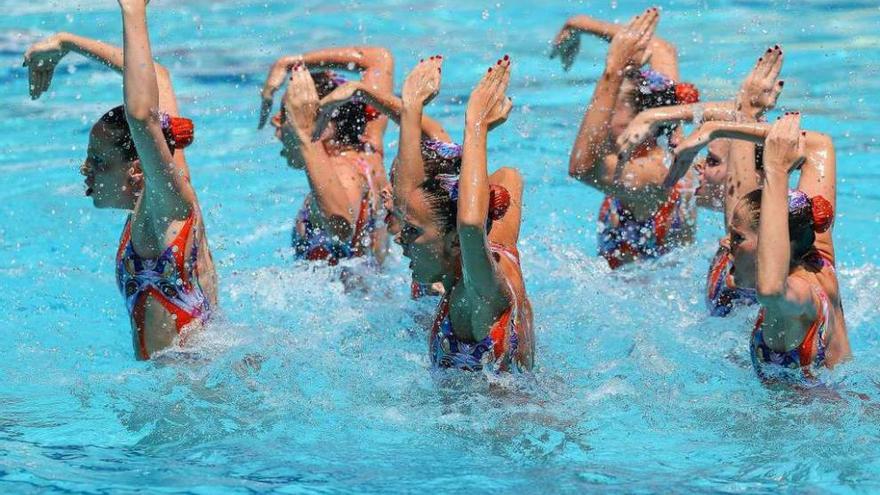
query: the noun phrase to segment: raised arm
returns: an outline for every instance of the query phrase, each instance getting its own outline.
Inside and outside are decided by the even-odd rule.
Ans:
[[[358,70],[362,72],[361,80],[368,88],[391,93],[393,89],[393,57],[389,51],[381,47],[361,46],[320,49],[299,55],[283,56],[276,61],[271,68],[261,93],[262,103],[259,126],[260,129],[265,125],[271,112],[274,94],[281,86],[293,66],[299,63],[305,64],[309,68],[322,68],[346,70]],[[383,130],[387,123],[386,119],[379,119],[378,126],[373,126],[377,121],[368,123],[367,134],[372,138],[376,129]]]
[[[620,158],[626,161],[638,147],[650,137],[656,135],[659,128],[665,125],[674,125],[682,123],[692,123],[696,121],[700,124],[711,121],[735,121],[737,117],[734,101],[726,102],[713,102],[657,107],[640,112],[630,123],[624,131],[618,138],[617,143]]]
[[[394,172],[393,193],[396,208],[402,210],[407,197],[425,180],[424,163],[421,150],[423,111],[424,106],[439,92],[441,77],[442,57],[435,56],[420,62],[408,75],[403,85],[401,115],[399,123],[400,135],[396,168]]]
[[[783,338],[788,327],[783,321],[807,314],[814,314],[816,308],[808,284],[799,278],[789,276],[791,257],[788,217],[788,192],[789,172],[804,161],[804,139],[800,131],[798,114],[787,114],[772,126],[766,141],[764,152],[764,177],[762,191],[757,253],[757,291],[759,300],[765,309],[769,331],[767,336],[769,342],[785,343],[789,341],[799,343],[803,337],[792,339]]]
[[[758,122],[766,112],[774,107],[784,83],[778,79],[784,60],[781,48],[777,45],[766,50],[758,60],[754,68],[745,79],[736,97],[735,103],[742,122]],[[731,143],[727,159],[728,165],[727,194],[725,198],[725,214],[726,224],[730,223],[735,205],[742,196],[757,188],[759,184],[755,160],[755,144],[746,141],[738,140]]]
[[[282,142],[289,159],[304,166],[317,209],[329,230],[341,239],[351,238],[359,198],[350,198],[321,143],[312,141],[317,110],[319,102],[315,85],[310,73],[304,65],[295,65],[291,73],[291,78],[283,100],[282,120],[280,124]]]
[[[614,149],[610,137],[610,124],[623,80],[625,71],[630,67],[638,67],[656,26],[659,17],[656,9],[652,8],[633,19],[627,27],[616,35],[610,45],[604,72],[597,84],[590,104],[584,116],[572,149],[569,165],[569,175],[584,182],[595,185],[598,165]]]
[[[330,121],[335,111],[341,106],[350,101],[358,99],[370,105],[399,125],[403,108],[403,100],[391,93],[368,88],[361,81],[351,81],[337,88],[321,100],[315,132],[315,136],[319,136]],[[449,135],[438,121],[423,113],[420,126],[424,138],[447,142],[451,139]]]
[[[513,104],[506,94],[510,76],[510,59],[505,55],[483,78],[471,94],[467,108],[458,196],[457,227],[460,243],[463,276],[466,290],[482,298],[501,311],[510,305],[508,292],[496,269],[488,241],[487,226],[489,211],[490,187],[487,169],[487,138],[489,130],[506,121]]]
[[[142,214],[148,219],[164,225],[169,219],[182,220],[189,216],[195,203],[195,197],[186,168],[176,165],[162,130],[162,113],[159,107],[159,92],[146,21],[146,3],[142,0],[119,0],[123,19],[124,45],[123,88],[126,115],[145,179]],[[164,233],[164,229],[157,225],[157,231]]]
[[[580,48],[580,38],[582,34],[593,35],[610,42],[616,34],[625,29],[626,25],[612,23],[600,20],[584,15],[577,15],[568,19],[553,41],[553,47],[550,54],[551,59],[559,56],[566,71],[570,69]],[[653,36],[646,51],[652,67],[656,70],[673,79],[678,79],[679,75],[676,51],[672,44],[657,36]]]
[[[23,65],[29,69],[29,82],[32,99],[38,99],[49,87],[57,65],[68,53],[73,52],[100,63],[121,74],[124,66],[124,57],[122,48],[99,41],[69,33],[61,32],[34,43],[26,52]],[[173,116],[180,115],[169,72],[163,66],[154,63],[159,90],[159,107],[166,113]]]

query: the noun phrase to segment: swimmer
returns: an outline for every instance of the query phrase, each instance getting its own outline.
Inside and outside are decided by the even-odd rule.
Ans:
[[[774,124],[708,122],[683,142],[681,150],[676,149],[677,161],[670,173],[681,173],[685,161],[694,155],[696,150],[714,138],[727,138],[764,143],[761,187],[746,194],[735,204],[729,226],[734,285],[740,288],[755,288],[761,310],[752,335],[752,359],[759,376],[767,381],[812,379],[821,368],[834,366],[851,356],[837,278],[832,230],[836,200],[836,166],[833,146],[828,135],[800,130],[800,113],[788,113]],[[799,169],[800,173],[797,190],[788,191],[789,173]],[[734,169],[732,178],[737,181],[739,170]]]
[[[785,82],[779,78],[784,60],[782,48],[777,44],[764,52],[742,84],[733,101],[712,102],[655,108],[639,113],[617,140],[622,156],[628,156],[661,127],[686,122],[701,124],[712,121],[733,122],[758,122],[775,106]],[[762,160],[762,144],[716,139],[707,144],[707,157],[694,165],[700,184],[696,191],[698,205],[725,212],[726,225],[731,218],[733,208],[744,193],[757,188],[759,178],[754,172]],[[719,247],[710,264],[706,285],[706,300],[711,316],[726,316],[736,305],[753,305],[757,300],[753,290],[734,288],[730,274],[732,259],[729,249],[729,239],[726,234],[719,242]],[[740,181],[732,182],[727,172],[729,159],[741,170],[738,174]]]
[[[321,99],[315,131],[316,136],[321,134],[338,110],[352,101],[362,101],[387,117],[400,126],[403,110],[403,100],[389,91],[367,85],[360,81],[348,81]],[[418,123],[419,130],[423,143],[451,143],[451,139],[441,124],[427,115],[422,114]],[[392,188],[389,181],[381,192],[386,215],[384,221],[389,234],[396,237],[401,232],[400,221],[402,213],[394,207]],[[442,295],[442,283],[428,284],[420,284],[414,281],[411,285],[411,298],[416,299],[427,296]],[[429,168],[445,166],[443,158],[431,152],[430,147],[423,146],[423,160]],[[437,61],[438,69],[443,56],[435,55],[428,60]],[[397,166],[393,164],[391,175],[392,180]],[[394,159],[395,164],[399,163],[399,156]]]
[[[124,26],[124,49],[68,33],[59,33],[34,44],[25,52],[24,65],[28,67],[31,98],[37,99],[48,89],[58,63],[72,50],[123,74],[124,104],[105,113],[91,129],[87,158],[80,168],[86,184],[86,193],[97,208],[116,208],[130,211],[116,256],[117,281],[129,314],[136,358],[145,360],[158,351],[168,348],[207,321],[217,305],[216,276],[208,245],[203,220],[182,149],[193,140],[193,122],[178,117],[178,106],[168,71],[153,62],[146,22],[146,2],[142,0],[119,0]]]
[[[533,369],[534,339],[532,331],[532,315],[521,271],[517,243],[520,229],[523,185],[520,174],[512,168],[501,168],[490,176],[487,170],[487,138],[490,130],[506,121],[513,104],[506,93],[510,75],[510,59],[506,56],[492,67],[472,92],[467,105],[463,146],[444,143],[429,144],[431,152],[451,163],[460,162],[460,170],[430,169],[423,164],[424,149],[418,127],[424,105],[436,95],[440,86],[440,60],[433,59],[420,63],[406,79],[402,100],[400,159],[393,184],[395,200],[405,214],[398,239],[410,264],[415,280],[421,283],[443,282],[444,291],[430,335],[429,354],[435,369],[451,368],[469,370],[523,371]]]
[[[657,140],[664,136],[674,142],[680,132],[674,127],[659,128],[630,157],[620,158],[617,139],[638,113],[649,108],[695,102],[700,98],[695,86],[676,82],[678,75],[677,56],[673,45],[653,35],[660,16],[657,8],[650,8],[623,27],[582,16],[571,18],[556,37],[551,57],[560,56],[565,70],[570,67],[578,50],[580,33],[592,34],[610,41],[605,69],[597,84],[574,144],[569,163],[570,176],[606,194],[600,213],[599,252],[613,269],[637,260],[657,258],[679,245],[692,242],[695,232],[695,210],[693,206],[693,189],[686,180],[671,187],[663,186],[662,181],[666,174],[664,160],[666,153]],[[642,69],[649,62],[650,68]]]
[[[345,259],[366,257],[381,265],[387,253],[388,243],[383,211],[382,191],[387,185],[383,164],[383,138],[388,118],[363,101],[349,101],[337,108],[323,127],[320,135],[314,137],[320,100],[348,81],[332,69],[346,70],[355,66],[362,74],[360,85],[389,93],[393,85],[393,57],[389,51],[375,47],[350,47],[320,50],[300,55],[280,57],[272,66],[263,89],[259,128],[264,126],[271,111],[274,94],[290,73],[290,80],[282,102],[282,111],[271,120],[283,147],[281,154],[293,169],[305,170],[311,191],[306,198],[296,220],[292,238],[297,258],[313,261],[323,260],[332,266]]]

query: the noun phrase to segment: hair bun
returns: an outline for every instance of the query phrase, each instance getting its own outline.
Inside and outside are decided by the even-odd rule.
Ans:
[[[174,117],[170,117],[167,131],[169,136],[170,144],[174,149],[182,149],[190,145],[194,140],[194,126],[192,120],[186,118]]]
[[[822,196],[818,195],[810,199],[812,214],[813,230],[819,233],[826,232],[832,225],[834,218],[834,212],[833,207],[829,201]]]
[[[381,114],[373,105],[366,104],[364,108],[364,112],[366,121],[369,122],[375,120],[381,116]]]
[[[674,90],[677,103],[680,104],[692,104],[700,101],[700,94],[696,86],[690,83],[680,83],[675,84]]]
[[[505,187],[498,185],[490,185],[489,217],[492,221],[496,221],[502,218],[506,213],[510,205],[511,198],[509,192]]]

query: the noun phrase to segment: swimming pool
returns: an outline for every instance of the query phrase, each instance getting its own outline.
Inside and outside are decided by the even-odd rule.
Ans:
[[[835,231],[843,295],[855,360],[832,373],[840,396],[772,391],[761,387],[748,363],[747,334],[753,313],[743,310],[730,319],[709,319],[702,304],[702,283],[722,225],[720,215],[700,212],[699,242],[643,269],[610,272],[596,253],[595,222],[600,196],[566,177],[569,148],[605,57],[605,43],[587,40],[570,74],[546,58],[547,44],[568,15],[579,12],[624,20],[644,6],[641,2],[561,2],[536,8],[535,1],[445,2],[394,0],[379,2],[182,1],[151,4],[150,21],[155,54],[172,70],[183,113],[196,121],[196,143],[187,151],[221,281],[222,320],[198,338],[192,352],[150,362],[133,361],[127,316],[115,287],[113,258],[124,214],[92,209],[78,173],[91,123],[121,98],[121,78],[73,56],[61,66],[48,96],[30,102],[20,55],[34,39],[61,30],[120,43],[120,23],[116,2],[4,2],[0,27],[0,105],[5,109],[0,124],[0,302],[6,309],[0,327],[0,492],[128,493],[146,489],[192,493],[487,492],[507,489],[522,492],[844,492],[880,490],[880,374],[878,290],[880,286],[880,169],[874,165],[880,112],[880,12],[875,1],[770,3],[753,1],[665,2],[660,34],[678,44],[683,78],[698,84],[707,99],[730,96],[763,47],[780,41],[787,51],[781,107],[804,111],[804,126],[834,136],[839,164],[839,212]],[[509,122],[490,139],[490,161],[519,167],[527,181],[521,251],[536,322],[538,371],[529,379],[494,378],[502,386],[490,391],[487,378],[465,375],[438,384],[429,374],[425,329],[435,301],[408,301],[408,273],[398,250],[370,293],[345,293],[332,272],[296,266],[288,239],[293,216],[307,189],[305,175],[286,169],[271,131],[257,132],[258,88],[273,57],[329,44],[385,44],[396,56],[397,89],[406,71],[424,54],[445,54],[443,91],[428,111],[460,136],[464,101],[486,65],[508,52],[516,63],[510,91],[516,106]],[[396,127],[387,133],[389,156],[396,146]]]

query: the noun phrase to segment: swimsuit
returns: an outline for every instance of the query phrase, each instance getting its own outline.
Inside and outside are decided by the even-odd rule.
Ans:
[[[726,246],[720,246],[711,263],[706,282],[706,303],[711,316],[722,317],[727,316],[736,305],[751,305],[757,303],[757,293],[755,289],[738,288],[734,285],[731,273],[733,266],[733,257],[729,250]]]
[[[118,287],[124,298],[131,319],[137,333],[138,356],[142,359],[149,359],[144,335],[146,302],[149,296],[159,302],[173,317],[178,335],[184,327],[195,321],[204,323],[210,316],[211,312],[209,303],[199,283],[197,260],[200,241],[197,230],[192,229],[198,214],[195,209],[170,245],[166,248],[158,258],[144,258],[137,254],[131,241],[131,215],[126,223],[120,242],[116,258]],[[191,248],[189,254],[185,253],[186,246],[192,235]]]
[[[620,200],[612,196],[606,196],[602,204],[599,215],[600,231],[598,238],[598,251],[607,261],[613,270],[634,259],[655,259],[669,252],[672,248],[670,240],[687,228],[693,209],[692,201],[687,201],[680,183],[670,193],[666,201],[660,205],[652,216],[644,220],[638,220]]]
[[[372,199],[378,197],[378,191],[373,184],[370,164],[361,158],[357,162],[359,170],[366,178],[368,186],[361,200],[359,212],[355,222],[353,235],[350,241],[345,242],[333,236],[320,227],[315,227],[311,219],[311,209],[309,204],[312,200],[311,194],[297,216],[298,223],[302,223],[305,234],[301,235],[298,228],[294,226],[292,240],[296,258],[313,261],[324,260],[330,265],[336,265],[341,260],[364,256],[369,252],[372,239],[372,234],[376,227],[378,214],[373,205]]]
[[[819,302],[816,318],[808,329],[800,346],[787,352],[780,352],[770,349],[765,342],[763,334],[763,325],[765,317],[765,309],[760,310],[751,339],[751,358],[755,369],[758,375],[762,380],[767,381],[782,379],[784,381],[801,382],[805,379],[813,381],[817,372],[825,364],[827,327],[830,317],[830,304],[827,294],[820,287],[814,287],[813,291]],[[808,262],[816,262],[822,266],[834,268],[830,261],[816,253]]]
[[[463,342],[455,336],[449,314],[449,303],[451,290],[442,297],[431,331],[429,343],[429,352],[434,369],[446,369],[451,368],[469,371],[478,371],[497,363],[497,371],[503,371],[511,367],[519,370],[514,357],[518,348],[519,318],[519,306],[515,299],[513,303],[492,326],[487,336],[479,342],[473,343]],[[496,257],[502,255],[519,265],[519,256],[515,248],[509,249],[499,245],[491,244],[491,251]]]

